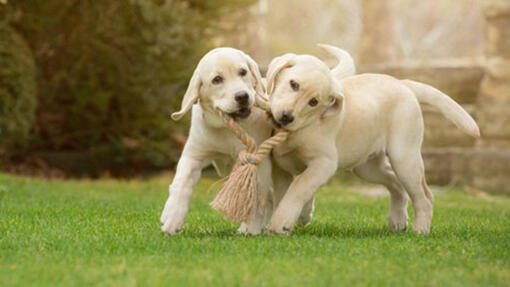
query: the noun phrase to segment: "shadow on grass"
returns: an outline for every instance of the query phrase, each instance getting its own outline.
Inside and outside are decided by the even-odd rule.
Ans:
[[[372,226],[368,227],[352,226],[344,226],[336,225],[329,223],[316,223],[303,227],[296,227],[293,232],[294,236],[312,236],[324,238],[375,238],[392,236],[397,235],[403,233],[393,233],[389,231],[387,227],[383,226]]]
[[[177,236],[180,237],[193,239],[214,238],[219,238],[226,239],[233,238],[242,237],[243,235],[238,234],[236,229],[229,228],[221,229],[206,229],[194,230],[190,228],[186,228],[180,232]]]
[[[237,233],[237,225],[227,225],[204,228],[205,227],[189,226],[187,227],[176,237],[197,239],[210,238],[233,239],[238,238],[264,238],[279,237],[284,238],[293,237],[297,238],[302,237],[333,238],[350,238],[357,239],[376,238],[399,237],[403,236],[410,237],[436,239],[447,239],[447,238],[464,240],[478,238],[488,239],[505,237],[510,238],[508,234],[490,226],[480,225],[467,226],[455,224],[434,224],[430,234],[426,235],[419,235],[414,232],[411,223],[405,231],[399,232],[391,232],[386,225],[359,225],[351,224],[347,225],[335,223],[321,222],[314,222],[306,226],[296,226],[289,235],[273,235],[265,231],[260,235],[242,235]]]
[[[237,233],[237,229],[225,227],[224,229],[198,229],[187,228],[180,232],[177,236],[183,238],[199,239],[208,238],[235,239],[233,238],[257,238],[280,237],[284,238],[291,237],[309,237],[332,238],[379,238],[411,233],[409,231],[397,233],[390,232],[386,226],[374,227],[364,227],[342,226],[326,223],[315,223],[304,227],[297,227],[288,235],[276,235],[267,233],[267,231],[260,235],[242,235]]]

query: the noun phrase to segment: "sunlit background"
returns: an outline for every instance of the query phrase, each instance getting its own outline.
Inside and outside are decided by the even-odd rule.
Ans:
[[[320,0],[316,1],[298,0],[191,0],[187,1],[153,0],[67,1],[1,0],[0,5],[0,155],[3,171],[14,173],[52,177],[139,177],[173,169],[186,138],[189,121],[173,122],[169,116],[178,106],[190,76],[200,57],[211,48],[226,45],[244,50],[258,62],[263,73],[271,58],[287,52],[308,53],[323,57],[315,47],[316,43],[334,44],[347,50],[355,57],[359,72],[378,72],[422,81],[440,88],[465,107],[480,124],[483,137],[477,141],[462,134],[440,115],[424,107],[427,128],[423,152],[429,181],[435,184],[457,184],[503,193],[510,193],[510,35],[510,15],[495,1],[463,0],[442,1],[398,0]]]

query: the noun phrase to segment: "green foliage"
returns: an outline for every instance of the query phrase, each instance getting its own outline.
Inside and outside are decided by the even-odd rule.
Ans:
[[[192,71],[201,55],[211,48],[211,38],[222,31],[219,19],[229,11],[245,6],[252,1],[245,0],[191,1],[160,1],[138,0],[87,1],[81,0],[57,1],[23,0],[9,2],[6,14],[14,27],[23,34],[33,50],[39,73],[38,93],[39,103],[36,121],[33,128],[34,138],[31,147],[42,157],[54,165],[64,168],[77,167],[73,162],[86,160],[86,164],[73,171],[78,172],[106,169],[115,171],[127,167],[167,167],[176,161],[179,150],[176,133],[183,132],[185,126],[171,122],[169,114],[177,108]],[[50,162],[57,157],[58,162]]]
[[[3,286],[94,286],[98,285],[119,286],[369,286],[507,286],[510,279],[510,199],[502,197],[475,198],[458,189],[436,193],[433,228],[430,235],[422,236],[414,234],[410,226],[406,232],[396,234],[388,231],[386,224],[389,197],[370,197],[333,186],[326,186],[318,193],[314,218],[308,226],[298,228],[289,236],[243,236],[236,234],[237,224],[225,221],[207,205],[214,196],[214,192],[207,192],[214,180],[206,179],[199,182],[193,197],[183,231],[173,238],[161,234],[158,218],[168,193],[169,178],[160,178],[147,181],[49,181],[10,177],[0,174],[0,281]]]
[[[11,150],[22,146],[27,143],[29,136],[29,131],[33,121],[37,102],[36,91],[36,72],[31,51],[27,44],[17,32],[5,24],[0,24],[0,66],[0,149]]]

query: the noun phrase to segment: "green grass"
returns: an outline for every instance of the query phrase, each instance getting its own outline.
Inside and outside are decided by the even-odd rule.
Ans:
[[[190,286],[211,285],[215,286],[276,285],[290,286],[343,285],[489,286],[510,284],[510,198],[492,196],[483,199],[470,196],[460,190],[450,190],[436,194],[435,213],[432,233],[427,236],[414,235],[410,230],[400,234],[388,233],[386,225],[388,197],[370,197],[349,191],[352,187],[325,187],[319,192],[316,212],[312,224],[296,229],[291,236],[268,236],[246,237],[236,235],[237,225],[226,221],[208,207],[208,203],[214,195],[214,191],[207,191],[213,180],[202,180],[197,187],[183,232],[173,238],[160,234],[159,215],[167,195],[168,177],[144,181],[51,181],[28,179],[0,174],[0,280],[2,286],[20,286],[35,285],[56,286],[113,285],[118,286],[145,285]]]

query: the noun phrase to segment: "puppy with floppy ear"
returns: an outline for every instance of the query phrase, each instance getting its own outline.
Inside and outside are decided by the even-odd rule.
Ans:
[[[172,114],[172,119],[177,120],[181,119],[188,111],[193,110],[189,135],[178,163],[176,173],[169,189],[169,196],[161,216],[162,232],[171,235],[176,233],[181,229],[189,207],[189,201],[193,191],[193,187],[200,177],[201,170],[212,163],[219,172],[226,172],[227,167],[232,165],[243,145],[224,125],[217,111],[219,111],[232,117],[259,143],[271,136],[272,125],[266,120],[265,112],[253,106],[256,99],[262,97],[265,92],[258,66],[253,59],[241,51],[231,48],[218,48],[209,52],[201,59],[194,72],[182,101],[181,110]],[[242,223],[239,232],[251,234],[259,234],[269,217],[272,210],[272,205],[269,201],[262,216],[257,214],[248,222]],[[261,192],[268,194],[272,193],[271,166],[268,159],[259,165],[259,184]],[[271,195],[265,197],[271,200]]]
[[[267,94],[270,95],[273,93],[278,74],[284,69],[287,68],[292,67],[294,63],[293,60],[296,55],[291,53],[288,53],[281,56],[274,58],[269,64],[267,73],[266,77],[267,85]]]
[[[198,100],[200,92],[201,82],[199,78],[199,65],[195,70],[191,78],[187,89],[181,103],[181,109],[177,112],[172,113],[171,118],[176,121],[181,119],[191,108]]]
[[[182,101],[180,110],[171,115],[172,119],[177,120],[181,119],[192,107],[199,99],[200,93],[203,83],[203,74],[211,73],[210,66],[215,64],[222,65],[221,60],[227,58],[224,54],[237,54],[243,57],[246,63],[246,64],[239,68],[238,75],[242,78],[246,76],[249,70],[252,84],[252,91],[256,93],[245,93],[249,100],[246,105],[252,107],[255,96],[262,97],[265,93],[265,89],[257,63],[248,55],[241,51],[231,48],[217,48],[206,54],[199,62],[192,76]],[[218,77],[213,79],[213,84],[220,86],[225,89],[223,76],[217,73],[216,77]],[[207,106],[207,108],[217,108],[227,113],[236,108],[227,108],[216,106]],[[224,70],[223,73],[228,74],[232,72]],[[207,101],[210,99],[201,99]],[[225,97],[225,95],[221,95],[221,97]],[[225,93],[223,91],[219,93]]]
[[[414,230],[418,233],[429,233],[433,210],[433,197],[426,184],[421,149],[423,137],[423,120],[419,103],[426,103],[436,108],[460,129],[471,136],[479,137],[479,129],[471,116],[449,97],[431,86],[408,80],[400,80],[382,74],[343,75],[341,71],[355,71],[349,67],[337,67],[330,71],[322,61],[310,55],[299,55],[286,62],[278,61],[268,87],[272,87],[270,103],[274,121],[290,131],[287,141],[273,150],[273,157],[276,164],[275,170],[282,170],[275,179],[275,194],[279,194],[278,205],[271,220],[269,231],[276,233],[288,233],[295,223],[306,223],[311,219],[314,195],[318,188],[333,176],[338,168],[353,170],[360,177],[370,182],[382,184],[390,191],[390,206],[388,225],[391,231],[403,231],[407,225],[407,193],[412,200],[415,213]],[[342,61],[343,53],[337,48],[329,46],[327,51],[349,66],[352,61]]]
[[[326,100],[327,104],[327,107],[321,116],[322,119],[335,114],[339,111],[341,110],[344,100],[344,91],[343,87],[339,81],[333,77],[332,82],[332,88],[331,92]]]
[[[272,117],[273,123],[278,127],[284,126],[289,130],[293,130],[287,126],[295,121],[294,114],[296,107],[302,109],[303,114],[307,115],[309,121],[325,119],[338,113],[343,105],[343,88],[338,79],[353,75],[355,71],[354,62],[348,53],[335,47],[326,45],[319,45],[320,48],[338,59],[338,64],[330,71],[323,62],[314,57],[289,53],[275,58],[269,64],[267,75],[267,93],[270,99],[270,105],[273,112]],[[287,165],[277,161],[279,157],[274,152],[285,153],[292,151],[293,147],[283,142],[273,153],[274,206],[277,206],[287,191],[294,178],[295,172],[286,171]],[[300,85],[297,78],[288,77],[287,71],[302,61],[315,63],[323,68],[319,70],[313,70],[307,71],[307,66],[298,67],[300,75],[309,73],[319,79],[326,78],[326,80],[320,81],[311,80],[304,85]],[[297,220],[297,224],[306,225],[312,219],[314,208],[314,200],[313,195],[303,207]],[[295,93],[309,88],[309,86],[317,86],[324,90],[320,92],[314,89],[304,94],[306,98],[310,96],[310,100],[296,99],[292,98]],[[276,107],[289,107],[275,113]],[[278,120],[284,117],[284,123]],[[281,94],[276,98],[274,94]],[[290,138],[294,137],[292,132]]]

